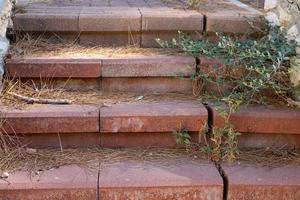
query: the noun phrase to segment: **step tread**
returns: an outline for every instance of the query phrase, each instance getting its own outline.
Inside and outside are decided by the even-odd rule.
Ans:
[[[199,131],[207,120],[207,111],[201,103],[194,100],[164,100],[156,100],[156,102],[147,102],[147,95],[145,100],[135,100],[135,102],[120,103],[102,106],[104,105],[54,105],[34,106],[21,110],[2,108],[4,121],[3,130],[8,133],[24,134],[35,133],[70,133],[119,132],[127,132],[131,133],[138,132],[170,132],[181,125],[193,131]],[[153,126],[153,123],[159,123],[159,126]]]
[[[176,162],[171,159],[165,159],[162,161],[147,161],[149,162],[127,160],[112,164],[102,166],[99,183],[101,194],[101,199],[107,200],[113,197],[119,199],[134,199],[138,196],[142,199],[159,199],[169,197],[169,198],[192,199],[205,199],[213,197],[212,199],[221,200],[223,191],[222,180],[217,170],[213,164],[205,160],[195,161],[183,158]],[[9,176],[6,182],[0,180],[0,197],[12,197],[26,199],[41,199],[49,196],[53,199],[80,199],[84,198],[88,200],[92,199],[96,199],[97,179],[97,170],[89,170],[86,168],[73,165],[69,166],[65,166],[55,169],[44,171],[40,175],[30,178],[26,172],[17,172]]]
[[[237,112],[232,114],[230,121],[236,129],[238,131],[242,133],[267,133],[290,134],[300,134],[300,110],[281,106],[279,107],[271,106],[265,107],[267,106],[249,106],[247,107],[243,107]],[[221,127],[224,122],[223,118],[219,115],[216,109],[217,107],[212,106],[214,113],[214,123],[215,127]]]
[[[175,160],[170,159],[166,161],[165,159],[160,162],[154,161],[146,161],[148,162],[129,160],[125,161],[121,161],[117,163],[109,164],[101,169],[100,184],[100,188],[137,187],[147,187],[182,186],[203,185],[220,186],[222,185],[222,181],[217,170],[213,164],[205,160],[199,161],[181,158],[181,160],[176,162]],[[82,167],[75,165],[70,166],[65,166],[55,169],[44,171],[40,177],[33,177],[31,184],[27,173],[22,172],[17,172],[9,177],[8,181],[15,184],[1,184],[1,188],[16,189],[45,188],[62,185],[63,187],[68,182],[67,188],[72,187],[77,187],[82,184],[82,188],[89,187],[96,188],[97,174],[97,170]],[[183,168],[188,168],[191,170],[183,170]],[[25,182],[29,182],[29,184],[24,184]]]
[[[106,133],[110,132],[114,133],[127,132],[171,132],[174,128],[178,128],[181,126],[192,132],[196,132],[200,131],[203,126],[207,123],[207,111],[205,107],[199,102],[166,102],[164,103],[151,103],[146,105],[140,104],[130,104],[116,105],[111,107],[105,108],[105,107],[100,110],[100,132]]]
[[[10,77],[23,78],[87,78],[110,77],[172,77],[181,76],[188,77],[195,73],[196,69],[195,58],[189,56],[177,55],[150,55],[148,56],[127,56],[111,58],[104,57],[92,58],[67,58],[69,57],[61,58],[48,57],[26,58],[12,58],[6,60],[6,69]]]
[[[19,30],[28,31],[79,31],[83,32],[100,31],[118,32],[122,31],[126,32],[130,31],[134,32],[163,31],[175,31],[179,30],[186,31],[197,31],[202,32],[205,26],[207,31],[213,31],[215,25],[219,25],[220,31],[238,33],[247,33],[250,27],[245,18],[250,17],[254,17],[255,22],[257,16],[263,16],[260,12],[255,9],[234,0],[211,1],[205,0],[201,5],[199,11],[187,10],[179,1],[169,5],[163,6],[153,6],[149,5],[143,6],[130,6],[127,2],[119,1],[120,7],[110,6],[92,6],[87,5],[71,6],[72,9],[64,9],[61,5],[41,5],[33,6],[34,4],[24,9],[25,13],[16,14],[14,21],[15,28]],[[207,25],[204,25],[204,14],[206,17]],[[239,24],[241,27],[233,26]],[[99,22],[95,24],[95,20]],[[153,3],[150,0],[149,4]],[[71,5],[64,7],[67,8]]]
[[[261,166],[254,163],[243,163],[243,162],[238,165],[237,164],[231,165],[223,164],[222,167],[229,180],[228,195],[229,199],[272,199],[276,200],[283,199],[300,199],[300,175],[299,173],[300,169],[300,165],[294,165],[274,166],[270,167],[266,166]]]

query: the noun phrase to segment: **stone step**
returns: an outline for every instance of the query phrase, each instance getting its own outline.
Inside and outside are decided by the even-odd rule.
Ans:
[[[291,199],[295,200],[300,198],[300,173],[299,175],[300,165],[291,165],[291,164],[275,166],[262,166],[255,163],[245,163],[243,162],[239,164],[231,164],[233,165],[223,164],[221,165],[227,177],[228,181],[228,199],[253,199],[257,200],[270,199],[274,200]]]
[[[147,162],[141,161],[133,161],[127,160],[105,166],[102,166],[98,183],[98,171],[74,165],[61,167],[57,169],[43,171],[39,176],[29,177],[28,173],[21,171],[9,176],[6,182],[0,180],[0,199],[29,200],[40,200],[44,199],[59,200],[93,200],[97,199],[97,191],[99,191],[99,199],[103,200],[120,199],[159,200],[165,199],[200,200],[211,199],[218,200],[222,200],[223,192],[222,178],[219,175],[218,171],[213,164],[205,160],[192,160],[183,158],[176,162],[170,159],[159,162],[151,161]]]
[[[189,10],[182,6],[175,5],[167,6],[129,6],[128,2],[118,1],[121,7],[109,6],[65,6],[49,5],[25,6],[20,13],[16,13],[13,19],[14,23],[14,29],[19,32],[32,33],[45,36],[53,36],[53,33],[60,38],[77,41],[82,44],[98,44],[108,46],[115,45],[119,46],[128,45],[134,45],[144,47],[156,47],[160,46],[155,42],[156,37],[166,41],[178,36],[178,31],[188,32],[194,39],[199,39],[203,37],[203,32],[206,35],[216,31],[233,34],[249,34],[256,31],[253,26],[262,27],[262,13],[246,5],[234,0],[223,0],[219,2],[204,1],[198,10]],[[122,3],[128,4],[122,7]]]
[[[83,105],[74,103],[73,105],[43,105],[45,106],[32,105],[20,110],[21,109],[3,107],[1,110],[3,122],[2,130],[7,133],[19,135],[23,140],[23,142],[35,148],[64,147],[64,148],[89,147],[129,147],[152,146],[176,146],[175,136],[171,133],[176,129],[185,128],[191,136],[192,142],[201,143],[201,131],[205,125],[209,123],[214,127],[222,127],[222,120],[212,106],[204,107],[199,101],[186,98],[178,99],[174,97],[167,99],[158,96],[156,100],[147,100],[146,95],[144,100],[118,102],[108,105],[103,104]],[[260,148],[273,147],[300,148],[300,129],[299,125],[300,115],[299,111],[287,108],[253,107],[247,107],[232,115],[230,121],[238,132],[242,133],[238,138],[238,145],[241,149],[246,148]]]
[[[76,165],[70,165],[62,166],[41,171],[36,175],[27,173],[26,169],[12,173],[6,179],[0,179],[0,199],[29,200],[39,200],[46,199],[61,200],[70,199],[79,200],[83,199],[88,200],[101,199],[105,200],[116,199],[129,199],[152,200],[171,199],[194,200],[201,200],[212,199],[216,200],[229,199],[253,199],[257,200],[270,199],[274,200],[291,199],[296,200],[300,198],[300,179],[299,174],[300,166],[290,164],[271,166],[265,166],[252,162],[236,162],[229,164],[223,164],[222,162],[218,168],[210,162],[204,159],[181,156],[180,158],[162,158],[159,160],[142,160],[126,158],[116,162],[106,163],[102,163],[100,170]],[[224,172],[220,175],[219,170]]]
[[[232,114],[229,121],[237,131],[241,133],[239,137],[239,144],[238,144],[240,148],[254,148],[275,147],[279,148],[284,147],[300,148],[300,111],[296,109],[282,107],[264,106],[249,106],[247,107],[241,107],[238,112]],[[222,118],[217,110],[221,106],[216,106],[210,105],[210,114],[212,117],[214,127],[221,127],[224,123],[224,119]]]
[[[124,56],[120,58],[51,58],[47,57],[29,58],[14,58],[6,60],[6,67],[7,73],[10,78],[19,78],[24,81],[33,80],[38,86],[41,80],[54,87],[62,87],[69,90],[81,90],[94,89],[106,91],[139,92],[157,92],[161,93],[168,92],[192,93],[192,81],[188,78],[196,72],[196,63],[195,58],[187,56],[158,55],[154,56]]]
[[[144,103],[140,102],[114,104],[108,107],[82,105],[56,105],[34,106],[22,110],[10,109],[6,108],[2,109],[2,117],[4,120],[2,127],[3,131],[9,134],[16,134],[22,136],[25,143],[33,147],[44,148],[61,146],[65,148],[74,147],[126,147],[149,146],[174,146],[176,143],[172,131],[181,127],[185,127],[190,133],[194,141],[198,142],[199,138],[198,133],[207,121],[207,111],[203,105],[199,102],[190,100],[174,101],[148,102]]]

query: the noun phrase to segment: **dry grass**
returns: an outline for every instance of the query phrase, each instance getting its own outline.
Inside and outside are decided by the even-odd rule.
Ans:
[[[255,163],[260,165],[276,167],[276,166],[289,165],[300,165],[300,149],[292,149],[268,148],[265,148],[261,149],[247,149],[241,150],[237,158],[237,161],[242,161],[248,163]]]
[[[194,100],[198,98],[189,95],[178,93],[168,93],[162,94],[144,93],[122,92],[115,92],[93,91],[95,90],[87,91],[66,91],[63,87],[55,88],[48,85],[49,81],[40,80],[39,87],[32,82],[22,82],[19,80],[5,80],[5,88],[0,99],[0,105],[10,108],[22,109],[26,109],[37,105],[28,104],[24,101],[18,99],[10,94],[12,92],[21,95],[29,97],[44,99],[66,99],[70,101],[74,104],[85,104],[99,106],[109,106],[114,104],[135,102],[148,103],[152,102],[167,101]]]
[[[13,57],[63,57],[82,58],[86,57],[90,58],[109,57],[139,56],[163,55],[167,55],[178,54],[176,50],[172,49],[150,48],[140,48],[135,46],[113,47],[91,46],[80,45],[73,42],[63,41],[59,37],[54,35],[52,38],[46,39],[42,36],[34,38],[28,35],[20,35],[17,42],[11,45],[9,52],[9,55]]]
[[[96,169],[98,166],[99,162],[104,165],[106,164],[110,164],[126,160],[136,160],[145,162],[150,161],[154,161],[162,163],[172,160],[173,161],[180,160],[184,158],[199,159],[204,159],[205,155],[199,153],[198,149],[172,148],[147,148],[109,149],[102,148],[84,149],[64,149],[63,151],[57,150],[38,150],[26,148],[17,148],[9,153],[4,153],[0,151],[0,171],[12,172],[21,170],[29,172],[32,176],[42,171],[69,165],[77,165],[89,168]]]

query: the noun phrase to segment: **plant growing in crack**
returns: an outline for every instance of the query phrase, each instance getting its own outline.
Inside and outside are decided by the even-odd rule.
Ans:
[[[191,136],[189,134],[187,129],[181,125],[179,126],[181,127],[174,129],[173,129],[172,133],[174,136],[176,140],[176,143],[182,145],[188,146],[191,145]]]
[[[264,36],[258,39],[240,39],[218,33],[216,33],[218,39],[215,43],[207,39],[198,40],[194,40],[184,33],[179,32],[179,37],[168,42],[157,41],[162,47],[169,48],[176,48],[188,55],[198,57],[199,55],[217,59],[217,63],[205,70],[199,67],[196,73],[191,77],[197,86],[202,88],[196,92],[203,103],[213,102],[222,117],[224,122],[222,127],[213,127],[209,144],[204,150],[211,153],[211,157],[215,160],[233,160],[238,153],[237,140],[239,133],[235,131],[233,126],[230,122],[230,118],[233,113],[238,111],[241,105],[260,104],[288,104],[288,100],[292,95],[292,85],[289,78],[290,58],[296,54],[296,45],[295,41],[288,41],[286,37],[286,31],[277,27],[270,27],[264,32]]]

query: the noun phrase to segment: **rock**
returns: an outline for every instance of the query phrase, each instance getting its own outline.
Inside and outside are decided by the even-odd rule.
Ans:
[[[4,60],[3,60],[7,52],[9,46],[9,42],[6,38],[0,37],[0,91],[2,91],[3,87],[3,82],[4,66]]]
[[[296,25],[293,25],[292,27],[288,29],[287,34],[288,41],[289,40],[295,40],[299,34],[298,29]]]
[[[300,35],[298,35],[295,40],[298,46],[300,46]]]
[[[300,82],[300,60],[296,57],[291,57],[290,60],[291,68],[290,66],[289,73],[291,82],[294,87],[298,86]]]
[[[275,8],[277,5],[278,1],[276,0],[265,0],[264,9],[264,10],[268,11]]]
[[[273,26],[277,26],[275,25],[279,26],[280,25],[279,20],[277,16],[274,12],[268,12],[266,16],[265,15],[265,19]]]
[[[33,154],[37,152],[37,149],[30,148],[26,148],[26,152],[29,154]]]
[[[1,37],[5,37],[6,33],[7,27],[8,26],[10,22],[10,18],[12,6],[12,1],[10,0],[5,0],[6,1],[2,1],[0,4],[2,3],[2,8],[0,5],[0,35]]]
[[[281,6],[277,6],[277,7],[279,14],[279,22],[281,26],[286,26],[290,23],[292,16],[285,11]]]
[[[7,172],[3,172],[0,176],[0,178],[5,179],[7,179],[8,178],[10,174]]]

